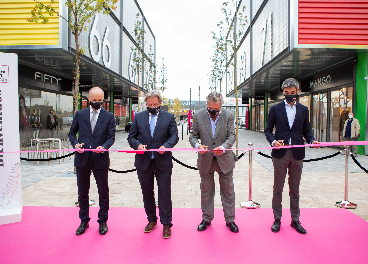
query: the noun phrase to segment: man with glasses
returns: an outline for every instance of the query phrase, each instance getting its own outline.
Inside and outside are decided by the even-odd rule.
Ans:
[[[234,117],[231,111],[222,108],[223,100],[221,93],[215,91],[210,93],[207,97],[207,107],[196,112],[193,118],[193,126],[190,135],[190,144],[195,148],[199,150],[197,165],[201,179],[200,187],[201,191],[202,222],[198,226],[197,231],[203,231],[207,229],[214,217],[214,201],[215,189],[214,174],[215,170],[219,174],[220,192],[226,224],[230,229],[230,231],[236,233],[240,231],[234,221],[235,217],[235,196],[233,180],[233,170],[237,159],[233,151],[229,150],[233,145],[236,140],[234,125]]]
[[[274,148],[271,153],[274,167],[274,180],[272,206],[274,215],[274,222],[271,228],[271,232],[279,232],[281,223],[282,211],[282,193],[285,181],[287,170],[289,177],[289,188],[291,219],[291,226],[298,232],[302,234],[306,234],[306,230],[301,225],[299,219],[300,214],[299,203],[299,187],[301,178],[303,163],[305,156],[305,147],[291,148],[276,148],[285,145],[304,145],[303,136],[310,144],[319,144],[314,138],[310,130],[309,115],[308,107],[296,102],[299,90],[299,84],[297,80],[290,78],[283,81],[282,88],[285,99],[279,103],[271,107],[267,119],[267,123],[265,133],[267,140]],[[276,129],[275,136],[273,133],[274,126]]]
[[[172,166],[172,151],[165,152],[163,149],[162,151],[153,152],[147,151],[142,154],[136,154],[135,159],[135,166],[137,169],[138,178],[141,186],[145,211],[147,215],[148,223],[145,228],[144,233],[150,233],[157,225],[157,221],[154,191],[154,178],[156,177],[158,189],[158,203],[160,220],[163,225],[163,239],[171,238],[172,216],[171,183]],[[154,90],[147,93],[145,99],[147,110],[136,114],[128,136],[129,145],[136,150],[162,149],[167,148],[173,148],[179,140],[177,127],[174,115],[159,109],[162,103],[162,98],[159,91]]]

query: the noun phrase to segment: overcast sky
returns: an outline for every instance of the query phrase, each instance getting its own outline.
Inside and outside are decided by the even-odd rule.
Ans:
[[[198,86],[201,86],[201,101],[205,99],[206,95],[210,92],[209,87],[209,76],[211,68],[211,60],[214,50],[213,46],[214,42],[211,31],[216,30],[216,26],[219,21],[223,19],[223,15],[221,11],[223,0],[188,0],[184,1],[172,0],[137,0],[156,38],[156,61],[160,70],[162,58],[164,58],[168,73],[167,90],[163,93],[164,97],[173,99],[177,97],[181,100],[189,100],[189,89],[192,88],[192,100],[198,100]]]

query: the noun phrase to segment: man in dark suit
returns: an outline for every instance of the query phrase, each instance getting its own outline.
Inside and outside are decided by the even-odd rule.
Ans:
[[[219,174],[220,190],[221,198],[226,224],[232,232],[236,233],[240,231],[234,221],[235,217],[235,196],[233,180],[233,170],[235,167],[235,160],[237,160],[233,151],[224,149],[230,149],[236,140],[234,125],[234,117],[232,112],[222,107],[223,98],[220,92],[211,92],[207,97],[207,109],[202,109],[195,113],[193,121],[193,127],[191,132],[189,141],[192,146],[199,150],[197,165],[201,179],[201,197],[202,221],[198,226],[197,231],[204,231],[211,223],[214,217],[214,199],[215,191],[214,174],[215,170]]]
[[[158,202],[160,221],[163,225],[163,238],[171,238],[172,216],[171,185],[172,163],[172,153],[163,151],[151,152],[147,151],[142,154],[136,154],[135,159],[135,164],[142,191],[145,211],[147,215],[148,223],[145,228],[146,233],[152,232],[157,225],[156,207],[154,193],[154,177],[156,177],[158,189]],[[145,99],[147,110],[140,113],[136,114],[128,136],[128,141],[131,147],[137,150],[172,148],[178,143],[178,131],[174,115],[160,109],[162,98],[159,91],[154,90],[147,93]]]
[[[300,214],[299,203],[299,187],[301,178],[303,163],[305,156],[305,147],[294,148],[276,148],[283,145],[304,145],[303,136],[308,143],[319,144],[314,138],[310,130],[309,115],[309,111],[307,107],[297,102],[297,95],[299,91],[299,84],[297,80],[290,78],[284,81],[282,85],[285,100],[271,107],[268,115],[265,135],[271,146],[276,147],[272,152],[274,171],[274,180],[272,206],[274,215],[274,222],[271,228],[272,232],[276,232],[280,231],[282,212],[282,193],[287,171],[289,176],[289,188],[291,219],[291,227],[295,228],[297,232],[305,235],[306,231],[301,225],[299,219]],[[274,126],[276,129],[275,136],[273,133]]]
[[[109,149],[113,144],[115,140],[115,123],[113,114],[109,112],[101,107],[104,97],[104,93],[102,89],[98,87],[92,87],[89,92],[89,97],[90,107],[76,112],[68,135],[72,146],[76,149],[81,149],[75,155],[75,159],[74,164],[76,168],[78,189],[79,215],[81,223],[76,232],[76,235],[82,235],[89,226],[89,195],[91,171],[92,171],[97,184],[99,196],[99,203],[100,209],[98,215],[99,231],[101,235],[105,235],[108,231],[107,222],[108,218],[109,202],[108,171],[110,163],[108,151],[84,151],[83,149]],[[79,131],[78,139],[76,136]]]

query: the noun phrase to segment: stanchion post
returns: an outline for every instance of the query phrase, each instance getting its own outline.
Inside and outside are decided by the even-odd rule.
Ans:
[[[252,149],[253,143],[251,142],[248,144],[250,148],[249,153],[249,200],[246,202],[239,203],[242,208],[252,209],[255,209],[260,207],[260,204],[252,201],[252,151],[253,153]]]
[[[345,184],[344,197],[344,201],[338,202],[336,202],[336,206],[342,208],[349,209],[353,209],[357,208],[357,204],[349,202],[348,199],[348,168],[349,150],[349,146],[345,146]]]
[[[182,125],[182,141],[183,139],[183,123]]]

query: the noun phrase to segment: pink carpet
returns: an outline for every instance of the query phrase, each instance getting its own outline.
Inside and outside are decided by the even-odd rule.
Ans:
[[[80,263],[188,263],[293,263],[301,264],[306,263],[368,263],[368,223],[362,219],[345,209],[301,209],[301,220],[308,233],[303,236],[290,227],[289,219],[290,215],[289,210],[285,210],[280,232],[275,234],[270,231],[273,218],[271,209],[236,209],[236,221],[241,231],[237,234],[231,233],[225,225],[221,208],[215,210],[215,219],[205,232],[199,232],[195,229],[201,220],[201,209],[173,209],[173,220],[172,237],[166,240],[162,238],[162,224],[149,234],[143,232],[146,221],[144,210],[140,208],[111,208],[109,212],[108,233],[104,236],[98,235],[97,208],[93,206],[90,213],[92,219],[86,233],[77,238],[75,231],[79,224],[78,208],[42,207],[24,207],[23,219],[21,223],[0,226],[0,264],[15,263],[49,263],[53,264]]]

